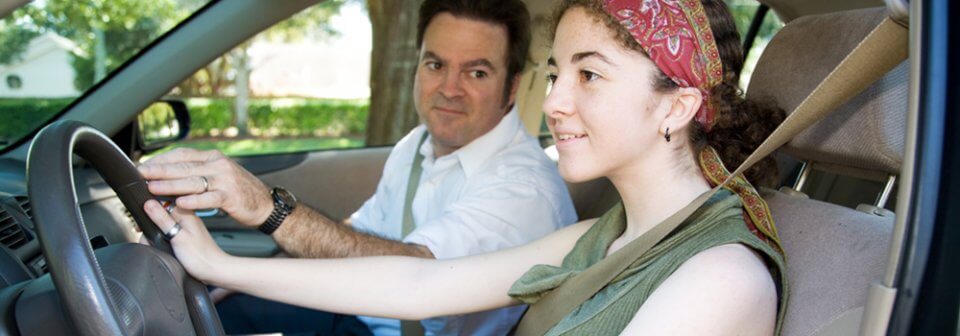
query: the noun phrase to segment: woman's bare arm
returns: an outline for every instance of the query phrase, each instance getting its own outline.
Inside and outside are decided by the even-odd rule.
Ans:
[[[777,296],[775,284],[763,261],[754,251],[740,244],[731,244],[712,248],[699,253],[687,261],[660,285],[640,308],[622,334],[631,335],[773,335],[777,313]]]
[[[326,311],[406,319],[421,319],[429,317],[481,311],[516,304],[507,294],[509,287],[524,273],[536,264],[559,265],[578,239],[595,220],[584,221],[565,228],[527,245],[492,253],[447,260],[438,260],[396,256],[337,259],[260,259],[229,256],[217,247],[200,220],[187,210],[176,209],[170,216],[152,200],[145,205],[147,212],[163,231],[173,226],[175,217],[184,229],[171,242],[177,256],[189,273],[210,284],[247,293],[268,299]]]
[[[527,245],[491,253],[454,259],[440,260],[396,256],[341,259],[281,259],[229,258],[219,267],[220,273],[210,282],[216,285],[291,304],[327,311],[414,320],[437,316],[467,313],[519,304],[506,294],[514,281],[536,264],[558,265],[577,240],[591,223],[581,222]]]

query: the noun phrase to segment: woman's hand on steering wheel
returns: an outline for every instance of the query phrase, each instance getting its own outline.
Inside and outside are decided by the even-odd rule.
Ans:
[[[195,215],[193,211],[175,207],[169,213],[157,200],[148,200],[144,205],[144,209],[152,221],[157,225],[160,230],[166,234],[177,258],[188,272],[195,277],[205,282],[209,282],[216,273],[215,268],[230,257],[217,245],[199,217]]]

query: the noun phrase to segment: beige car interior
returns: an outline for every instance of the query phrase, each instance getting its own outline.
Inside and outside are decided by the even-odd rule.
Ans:
[[[883,276],[894,228],[894,214],[884,208],[903,163],[908,99],[908,65],[905,61],[860,94],[796,137],[781,149],[781,153],[804,162],[802,173],[794,185],[775,190],[763,190],[777,224],[786,251],[790,298],[783,335],[841,334],[858,328],[871,285]],[[787,24],[771,41],[758,63],[747,93],[750,98],[772,101],[787,111],[793,110],[827,75],[889,13],[885,7],[802,17]],[[884,188],[873,194],[859,196],[876,201],[851,208],[812,199],[802,192],[806,178],[814,169],[859,179],[883,182]],[[581,218],[597,217],[617,200],[616,193],[607,180],[568,185]],[[836,192],[865,193],[869,191],[847,189]]]
[[[772,210],[787,254],[787,275],[791,290],[783,335],[835,334],[859,328],[871,285],[883,277],[894,231],[894,213],[884,208],[904,163],[908,93],[908,62],[904,62],[829,116],[797,136],[778,152],[804,163],[800,177],[793,185],[774,190],[762,190]],[[819,0],[806,3],[809,8],[795,8],[797,1],[768,0],[762,2],[770,4],[787,24],[777,33],[760,58],[747,91],[749,98],[770,100],[789,112],[890,12],[885,8],[861,9],[798,17],[797,11],[808,13],[836,11],[836,7],[817,11]],[[345,218],[373,193],[390,147],[310,153],[304,162],[285,170],[260,176],[268,185],[284,185],[306,203],[335,218]],[[809,198],[805,192],[815,187],[808,178],[815,170],[879,183],[879,190],[844,188],[835,192],[857,193],[860,198],[872,200],[856,206],[841,206]],[[567,185],[581,219],[598,217],[620,199],[608,180],[599,180]],[[532,134],[538,134],[541,116],[539,105],[545,91],[540,86],[543,68],[534,64],[521,81],[520,107],[523,120]],[[229,229],[232,225],[227,218],[206,220],[212,228]],[[882,4],[875,1],[851,1],[850,9]],[[546,59],[546,48],[534,48],[535,59]],[[220,235],[217,242],[229,244],[229,239]],[[542,43],[545,37],[537,36],[534,43]]]
[[[882,208],[903,162],[908,94],[908,65],[904,62],[871,86],[781,148],[780,152],[805,163],[801,178],[814,169],[858,178],[888,182],[881,194],[867,196],[877,203],[859,205],[855,209],[811,199],[802,191],[803,177],[792,187],[761,191],[771,207],[786,253],[790,298],[782,335],[804,335],[833,334],[858,328],[871,284],[883,276],[894,226],[893,212]],[[772,40],[760,58],[747,91],[750,98],[772,101],[787,111],[793,110],[823,79],[888,13],[885,7],[802,17],[787,24]],[[616,201],[615,192],[606,180],[568,185],[582,219],[597,216]]]
[[[783,335],[811,335],[838,319],[857,319],[866,302],[869,286],[883,275],[894,224],[892,213],[880,210],[874,205],[859,206],[857,210],[810,199],[792,187],[780,191],[766,190],[764,194],[775,218],[787,256],[787,271],[791,292]],[[807,163],[804,171],[816,167],[840,174],[889,177],[898,175],[903,161],[908,93],[908,67],[905,61],[862,93],[855,97],[829,116],[803,132],[782,148],[782,152]],[[798,104],[862,38],[888,14],[884,7],[803,17],[789,23],[774,38],[760,59],[747,92],[750,98],[770,99],[788,111]]]

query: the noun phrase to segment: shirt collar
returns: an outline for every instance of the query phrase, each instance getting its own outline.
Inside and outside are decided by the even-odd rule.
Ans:
[[[462,147],[447,155],[452,159],[456,159],[460,164],[464,172],[465,176],[469,177],[474,173],[493,156],[511,142],[518,129],[523,128],[515,105],[501,120],[494,128]],[[431,135],[421,147],[420,152],[428,160],[432,161],[436,160],[433,149]]]

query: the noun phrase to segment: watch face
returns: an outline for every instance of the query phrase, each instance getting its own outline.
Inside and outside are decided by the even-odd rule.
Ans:
[[[296,199],[291,193],[284,189],[280,187],[276,187],[273,191],[274,193],[275,199],[282,203],[284,205],[289,208],[293,208],[296,203]]]

